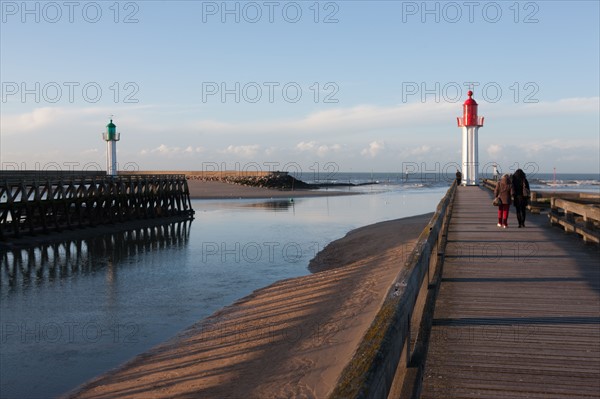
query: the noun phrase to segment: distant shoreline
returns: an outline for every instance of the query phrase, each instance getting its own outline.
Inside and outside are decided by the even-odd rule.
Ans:
[[[333,196],[352,195],[361,194],[357,192],[334,190],[320,190],[308,189],[286,190],[247,186],[217,181],[188,180],[188,187],[190,191],[190,200],[227,200],[250,199],[286,199]],[[146,219],[102,225],[92,227],[86,226],[82,228],[76,227],[57,232],[52,232],[44,234],[28,235],[0,242],[0,250],[11,250],[27,248],[51,243],[83,238],[91,238],[99,235],[171,223],[187,220],[190,218],[178,216],[152,219]]]
[[[352,195],[360,194],[356,192],[339,190],[339,186],[331,190],[304,189],[288,190],[275,189],[259,187],[246,186],[218,181],[187,180],[191,199],[259,199],[282,198],[318,197],[329,196]]]
[[[268,198],[281,196],[273,193],[278,191],[291,192],[302,192],[301,196],[308,196],[305,192],[315,192],[319,194],[310,194],[315,196],[324,195],[313,190],[354,187],[379,184],[379,181],[371,180],[357,183],[330,181],[314,183],[308,183],[297,178],[287,172],[276,171],[266,172],[240,171],[185,171],[181,172],[169,171],[146,171],[142,172],[122,172],[121,175],[132,175],[138,173],[153,175],[178,174],[184,174],[189,186],[193,184],[195,189],[190,189],[193,198],[229,198],[233,197],[244,198]],[[269,191],[234,190],[226,186],[208,183],[221,183],[241,187],[252,188],[269,189]],[[197,183],[207,183],[205,187],[200,188]]]

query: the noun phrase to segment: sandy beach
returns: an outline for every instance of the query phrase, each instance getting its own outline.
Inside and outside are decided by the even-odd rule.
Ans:
[[[384,222],[357,229],[323,249],[310,264],[312,275],[283,280],[259,290],[210,316],[169,341],[135,358],[118,368],[83,385],[68,396],[72,398],[241,398],[324,398],[331,392],[340,374],[383,301],[383,297],[394,280],[420,233],[430,219],[431,214]]]
[[[357,193],[351,192],[347,188],[343,189],[317,190],[282,190],[253,187],[214,181],[188,180],[188,185],[191,199],[251,199],[274,198],[293,198],[340,195],[350,195]]]

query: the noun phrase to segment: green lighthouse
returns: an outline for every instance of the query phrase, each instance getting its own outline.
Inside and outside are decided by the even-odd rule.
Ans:
[[[116,146],[116,142],[120,140],[120,133],[116,133],[116,126],[113,122],[111,117],[109,124],[106,125],[106,131],[103,135],[103,139],[107,144],[106,153],[107,165],[106,169],[109,176],[117,176],[117,165]]]

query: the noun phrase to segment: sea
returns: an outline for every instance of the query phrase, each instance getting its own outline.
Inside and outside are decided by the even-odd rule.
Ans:
[[[342,237],[350,230],[374,223],[433,212],[451,184],[453,176],[442,178],[432,174],[356,173],[338,173],[325,176],[300,176],[304,181],[320,184],[350,184],[354,186],[329,186],[320,190],[342,191],[354,195],[298,198],[291,192],[288,199],[193,200],[195,220],[62,242],[15,251],[0,251],[0,398],[49,398],[66,393],[88,380],[173,337],[188,327],[260,288],[282,279],[307,275],[309,261],[330,242]],[[531,189],[600,192],[600,179],[598,174],[540,175],[530,177]]]
[[[310,183],[321,184],[350,184],[361,185],[373,182],[378,184],[371,186],[367,185],[366,190],[374,191],[392,189],[396,186],[400,187],[431,188],[450,185],[455,177],[454,171],[442,172],[433,170],[413,173],[340,173],[336,172],[328,173],[306,173],[296,175],[297,178]],[[600,192],[600,173],[531,173],[527,175],[531,190],[544,191]],[[492,179],[492,175],[484,177]]]

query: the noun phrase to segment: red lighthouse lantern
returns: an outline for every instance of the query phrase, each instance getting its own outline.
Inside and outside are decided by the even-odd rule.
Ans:
[[[469,90],[467,94],[468,94],[469,98],[464,102],[463,107],[463,118],[457,118],[459,127],[468,126],[476,126],[480,127],[483,126],[484,117],[478,118],[478,105],[476,101],[472,98],[473,92]]]

